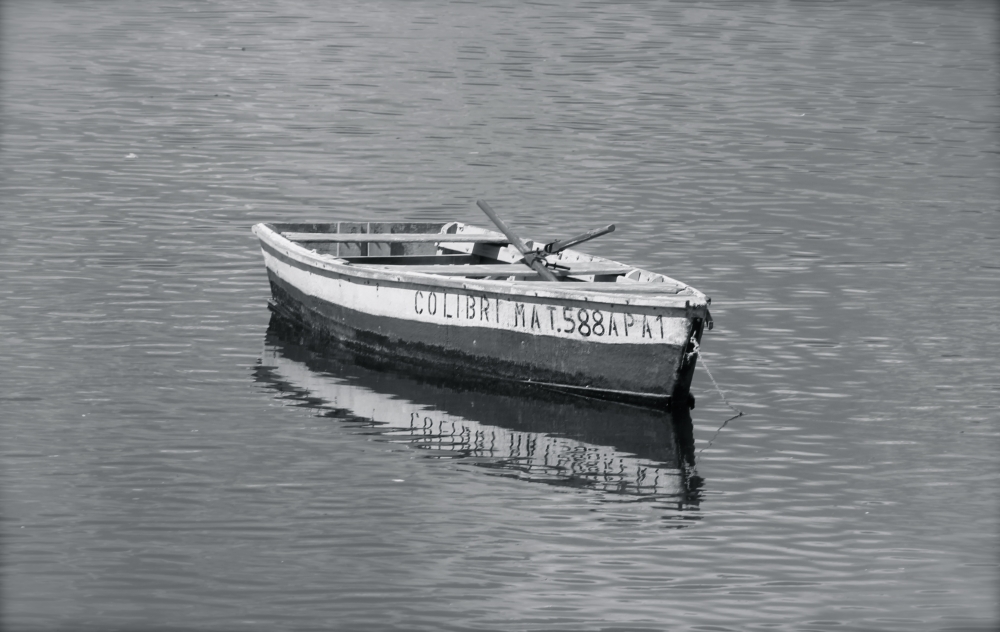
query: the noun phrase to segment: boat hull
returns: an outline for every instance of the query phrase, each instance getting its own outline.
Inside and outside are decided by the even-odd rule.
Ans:
[[[557,298],[534,292],[513,293],[505,286],[490,292],[489,284],[443,284],[432,278],[374,277],[353,271],[350,266],[319,265],[276,243],[261,240],[276,313],[306,329],[313,338],[358,352],[421,366],[458,380],[498,380],[522,382],[589,396],[660,407],[689,402],[688,392],[696,358],[691,341],[700,339],[705,311],[683,305],[630,304],[619,299],[603,302],[594,298]]]

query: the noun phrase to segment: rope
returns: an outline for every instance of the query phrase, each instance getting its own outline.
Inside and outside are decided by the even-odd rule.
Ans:
[[[742,412],[739,414],[731,417],[723,422],[723,423],[717,430],[709,441],[707,445],[699,450],[698,454],[701,454],[706,449],[710,447],[721,431],[729,422],[741,416]]]
[[[697,340],[692,337],[691,341],[695,347],[688,357],[697,356],[701,358],[701,363],[708,375],[724,403],[732,410],[737,413],[737,417],[741,416],[745,413],[729,402],[724,393],[718,384],[708,367],[704,357],[700,352],[700,346]]]
[[[725,404],[737,414],[725,420],[722,424],[716,431],[706,446],[699,450],[699,455],[706,449],[710,447],[723,428],[731,421],[739,417],[743,416],[743,412],[732,404],[728,400],[712,374],[706,362],[704,357],[700,352],[700,345],[696,339],[692,337],[691,341],[694,347],[691,353],[688,354],[688,358],[696,356],[701,357],[701,365],[705,370],[716,389],[720,397]]]

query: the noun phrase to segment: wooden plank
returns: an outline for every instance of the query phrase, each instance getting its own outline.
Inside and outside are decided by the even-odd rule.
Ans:
[[[667,294],[674,295],[679,293],[688,287],[669,283],[589,283],[584,286],[587,291],[596,291],[604,293],[633,294]]]
[[[395,234],[435,234],[443,232],[448,223],[404,222],[387,223],[385,225],[385,230],[380,232]],[[414,255],[432,255],[436,254],[440,246],[433,242],[408,242],[406,243],[391,243],[387,244],[390,250],[389,254],[393,256]]]
[[[483,259],[477,255],[459,254],[431,254],[429,255],[400,255],[357,257],[342,257],[348,263],[365,266],[388,266],[397,265],[403,268],[420,265],[430,266],[435,265],[441,265],[446,266],[450,265],[479,264]]]
[[[354,238],[348,242],[337,240],[337,256],[341,257],[346,256],[365,256],[369,255],[367,242],[363,243]],[[368,233],[368,222],[350,222],[344,221],[338,223],[338,228],[337,233],[347,237],[360,235]]]
[[[512,245],[502,245],[486,243],[470,244],[472,243],[458,244],[443,243],[438,245],[442,252],[460,252],[480,256],[487,260],[494,260],[506,263],[514,263],[520,261],[522,257],[518,251]]]
[[[391,256],[391,244],[380,242],[370,242],[368,246],[367,256],[371,257],[378,256]],[[366,232],[370,234],[386,234],[390,232],[386,230],[385,222],[368,222]]]
[[[393,234],[338,233],[304,233],[291,232],[281,234],[287,239],[298,242],[376,243],[442,243],[440,242],[505,244],[509,241],[503,236],[495,233],[436,234],[407,234],[403,233]]]
[[[426,273],[444,276],[513,276],[522,278],[537,276],[537,272],[520,264],[480,264],[476,265],[372,265],[378,269],[396,272],[413,272]],[[569,270],[557,269],[548,269],[557,276],[613,275],[626,273],[633,268],[624,265],[600,263],[581,263],[572,266]],[[354,260],[355,265],[366,265],[362,257]]]

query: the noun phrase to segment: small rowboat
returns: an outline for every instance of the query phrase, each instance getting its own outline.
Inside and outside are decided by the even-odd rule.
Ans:
[[[501,232],[459,223],[378,222],[294,223],[262,223],[252,227],[260,242],[273,295],[272,310],[304,327],[312,334],[354,351],[451,374],[459,380],[505,380],[592,397],[655,407],[694,404],[688,391],[703,330],[712,323],[705,294],[670,277],[574,250],[572,246],[614,230],[613,225],[569,239],[547,243],[521,239],[483,202],[478,203]]]

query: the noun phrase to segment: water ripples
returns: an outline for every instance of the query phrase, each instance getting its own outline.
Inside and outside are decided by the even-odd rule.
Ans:
[[[4,5],[0,241],[3,434],[4,627],[23,629],[315,629],[533,629],[829,630],[987,630],[996,620],[998,342],[998,80],[994,5],[897,2],[750,6],[733,2],[341,3],[225,1],[215,4],[23,3]],[[587,245],[592,252],[682,278],[712,296],[716,328],[704,340],[703,355],[729,398],[748,414],[717,430],[731,414],[702,372],[695,376],[693,425],[628,415],[570,409],[401,382],[376,372],[325,363],[288,341],[268,337],[267,282],[249,226],[256,222],[376,218],[481,223],[476,198],[485,198],[525,233],[551,238],[615,221],[619,230]]]

